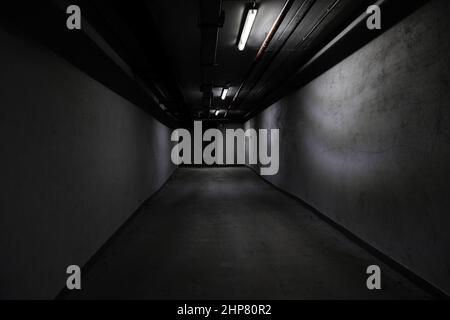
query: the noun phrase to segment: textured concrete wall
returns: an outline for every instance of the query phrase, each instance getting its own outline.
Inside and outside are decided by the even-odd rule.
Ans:
[[[450,1],[434,0],[366,46],[293,94],[282,99],[248,122],[245,127],[280,128],[280,170],[278,175],[264,177],[276,185],[304,200],[375,247],[446,292],[450,292],[450,101]]]
[[[227,151],[226,146],[227,143],[226,132],[227,129],[232,129],[234,130],[239,129],[243,129],[244,127],[242,123],[219,123],[212,121],[210,122],[206,121],[202,121],[202,131],[200,139],[202,139],[205,132],[209,129],[218,129],[222,136],[222,152],[216,155],[216,162],[219,162],[220,157],[223,161],[223,165],[227,165],[226,160]],[[208,166],[203,160],[203,156],[201,164],[194,164],[194,153],[195,149],[194,142],[194,130],[190,129],[189,131],[191,135],[191,150],[190,165]],[[201,152],[202,156],[206,147],[215,142],[215,138],[212,138],[212,141],[202,141],[202,147]],[[237,164],[237,152],[238,144],[235,138],[233,151],[234,157],[234,164]],[[241,149],[245,152],[244,147]],[[217,165],[221,165],[220,163],[217,163]],[[220,154],[223,156],[219,157]],[[233,141],[230,142],[233,143]]]
[[[71,264],[83,265],[132,213],[146,199],[164,183],[174,168],[170,160],[170,130],[139,109],[44,48],[0,31],[0,60],[2,64],[0,75],[0,246],[0,298],[53,298],[65,285],[66,267]]]

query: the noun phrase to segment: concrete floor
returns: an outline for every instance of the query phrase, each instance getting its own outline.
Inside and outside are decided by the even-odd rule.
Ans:
[[[426,294],[313,214],[299,202],[278,191],[260,179],[248,167],[232,168],[179,168],[164,188],[145,204],[84,270],[81,291],[73,291],[63,297],[70,299],[263,299],[372,299],[427,298]],[[382,270],[382,291],[369,291],[366,287],[366,267],[372,264],[379,264]]]

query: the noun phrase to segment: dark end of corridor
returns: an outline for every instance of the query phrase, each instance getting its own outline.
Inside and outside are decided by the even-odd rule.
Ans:
[[[88,265],[84,273],[84,289],[78,292],[65,291],[60,297],[64,299],[175,299],[180,300],[233,299],[424,299],[430,296],[316,216],[298,201],[275,189],[261,179],[250,168],[179,168],[164,187],[140,208],[119,232]],[[383,291],[368,291],[366,285],[366,267],[374,264],[380,265],[383,270]]]

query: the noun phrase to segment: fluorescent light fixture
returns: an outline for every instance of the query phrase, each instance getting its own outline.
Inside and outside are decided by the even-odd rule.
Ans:
[[[216,109],[215,116],[218,116],[220,112],[221,111],[217,110]]]
[[[245,22],[240,38],[238,45],[238,49],[241,51],[244,50],[246,44],[252,28],[257,13],[257,9],[253,8],[255,9],[250,9],[248,10]]]
[[[229,90],[229,88],[223,88],[222,94],[221,95],[221,99],[224,100],[226,99],[227,94]]]

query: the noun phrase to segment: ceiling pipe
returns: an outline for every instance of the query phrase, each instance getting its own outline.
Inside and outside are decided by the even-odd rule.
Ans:
[[[296,48],[297,48],[301,47],[322,22],[326,19],[329,15],[337,6],[340,2],[342,0],[335,0],[327,9],[308,32],[296,46]],[[245,115],[245,118],[248,118],[251,114],[255,113],[253,112],[259,108],[257,107],[253,107],[255,108],[251,108],[249,112]],[[265,87],[266,86],[262,87],[265,88]],[[261,90],[262,89],[258,90],[261,91]]]
[[[250,68],[246,74],[243,81],[238,88],[230,104],[227,109],[226,115],[228,115],[228,111],[232,108],[233,104],[236,100],[240,93],[242,89],[248,80],[249,76],[250,76],[259,60],[263,55],[270,43],[282,22],[288,12],[294,1],[295,0],[286,0],[278,16],[262,44],[256,56],[252,63]]]
[[[310,36],[316,29],[328,16],[335,8],[338,4],[339,4],[340,0],[335,0],[335,1],[326,11],[310,30],[305,37],[304,36],[301,43],[297,45],[297,47],[301,46]]]
[[[379,6],[384,13],[383,23],[385,27],[379,32],[367,33],[366,21],[368,13],[364,10],[361,14],[333,39],[320,50],[297,71],[284,82],[287,84],[282,87],[286,90],[277,92],[265,105],[269,105],[284,93],[285,94],[290,91],[300,87],[312,79],[325,72],[368,43],[390,28],[393,25],[423,4],[428,0],[411,1],[412,4],[404,7],[403,15],[397,15],[395,9],[400,10],[401,3],[391,0],[379,0],[374,3]],[[266,107],[257,107],[251,109],[244,117],[244,122],[250,119]],[[332,64],[327,64],[333,60]],[[314,25],[313,29],[318,27]],[[309,32],[306,38],[312,32]]]
[[[282,39],[282,38],[286,31],[288,34],[282,41],[282,44],[277,48],[275,52],[270,58],[267,64],[267,69],[284,47],[301,22],[302,22],[314,4],[315,4],[316,0],[304,0],[300,6],[297,9],[295,13],[286,26],[278,38],[278,39]],[[252,87],[247,91],[247,95],[244,98],[253,90],[256,85],[261,79],[265,73],[265,71],[260,73],[256,80],[254,82]],[[257,91],[257,95],[264,88],[265,90],[265,86]],[[296,24],[288,31],[287,31],[289,26]]]

